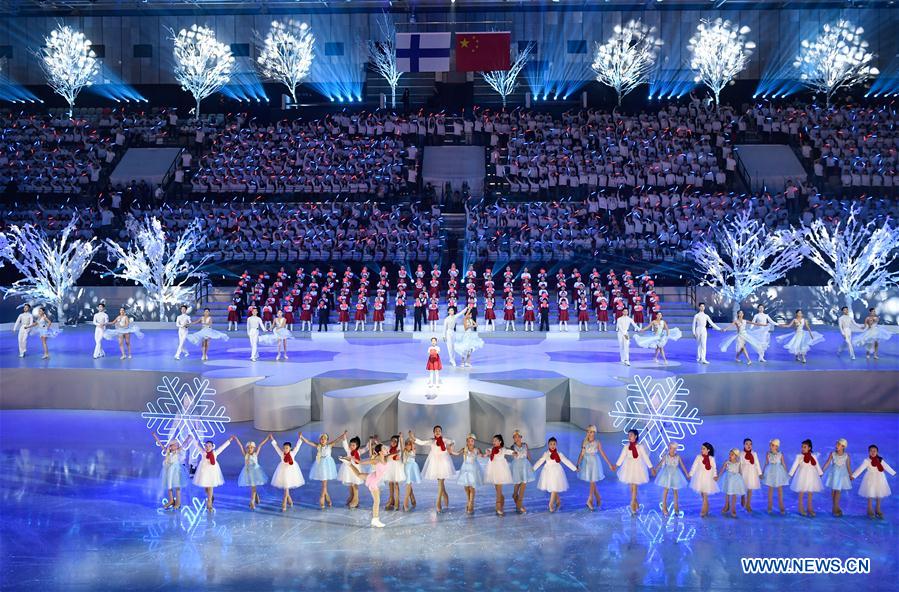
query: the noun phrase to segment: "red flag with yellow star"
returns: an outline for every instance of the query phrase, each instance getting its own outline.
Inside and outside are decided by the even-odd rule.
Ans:
[[[491,32],[489,33],[459,33],[455,34],[456,44],[455,48],[456,64],[456,71],[462,72],[473,71],[483,71],[510,70],[510,52],[511,36],[510,32]]]

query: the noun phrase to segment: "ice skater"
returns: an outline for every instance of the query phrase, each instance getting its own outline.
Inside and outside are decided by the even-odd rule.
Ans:
[[[417,505],[414,493],[414,485],[421,483],[421,474],[416,459],[415,443],[411,436],[411,431],[410,436],[404,440],[402,457],[405,475],[405,492],[403,502],[403,510],[408,511]]]
[[[620,316],[616,319],[616,331],[618,340],[620,359],[621,363],[627,366],[630,366],[629,352],[631,336],[629,330],[633,329],[633,331],[638,332],[642,330],[629,316],[627,308],[625,308]]]
[[[265,345],[277,345],[277,354],[276,361],[280,361],[283,355],[283,360],[288,360],[287,341],[293,339],[293,335],[287,327],[287,323],[282,311],[278,310],[272,326],[272,333],[260,337],[259,341]]]
[[[512,476],[511,469],[508,462],[505,457],[514,454],[511,450],[505,447],[502,434],[495,434],[492,441],[492,447],[486,455],[488,459],[487,465],[484,474],[484,484],[494,484],[496,497],[495,506],[495,513],[499,516],[504,516],[504,504],[505,498],[502,490],[503,486],[512,483]]]
[[[653,469],[652,474],[655,478],[653,483],[663,489],[662,512],[666,517],[669,513],[668,504],[669,490],[673,492],[674,514],[680,516],[679,503],[679,490],[687,486],[687,469],[681,457],[678,453],[678,445],[675,441],[669,444],[668,451]]]
[[[720,327],[716,325],[705,311],[706,309],[705,303],[699,303],[698,308],[698,312],[694,315],[692,323],[692,333],[697,342],[697,347],[696,362],[703,364],[710,364],[706,358],[707,350],[707,339],[708,335],[707,330],[709,326],[720,331]]]
[[[450,450],[450,454],[454,456],[463,456],[463,461],[458,472],[457,480],[457,484],[463,487],[467,498],[466,509],[466,513],[473,514],[474,510],[476,492],[477,488],[484,484],[484,480],[479,460],[482,455],[481,451],[476,447],[476,436],[473,434],[469,434],[466,439],[466,445],[458,452]]]
[[[783,487],[789,485],[789,477],[783,454],[779,451],[780,445],[780,440],[776,438],[769,441],[769,450],[766,454],[766,461],[763,470],[762,483],[768,487],[768,497],[767,512],[770,514],[773,510],[773,495],[776,489],[778,497],[779,510],[782,515],[786,513],[783,498]]]
[[[466,309],[465,316],[463,322],[463,333],[459,343],[455,346],[461,358],[461,365],[468,368],[472,367],[471,358],[472,353],[484,347],[485,344],[478,334],[477,327],[477,323],[473,317],[471,309]]]
[[[330,440],[327,433],[320,434],[318,441],[313,442],[300,435],[302,441],[316,448],[315,460],[309,473],[310,479],[322,482],[319,502],[320,508],[332,507],[332,502],[328,490],[328,482],[337,479],[338,475],[336,464],[332,456],[333,445],[346,439],[347,432],[345,431],[334,440]]]
[[[752,512],[751,504],[753,491],[761,488],[762,467],[758,455],[753,449],[753,441],[749,438],[745,438],[743,442],[744,449],[740,456],[740,471],[747,490],[746,494],[741,497],[741,504],[748,514]]]
[[[226,333],[212,329],[213,319],[209,308],[204,308],[203,315],[196,323],[200,324],[202,328],[200,330],[188,335],[187,339],[195,345],[200,345],[202,355],[201,359],[204,361],[208,360],[208,356],[209,344],[211,340],[217,340],[228,341],[229,337]]]
[[[253,511],[261,502],[257,488],[265,485],[269,480],[268,476],[258,461],[258,451],[262,447],[273,437],[269,434],[257,447],[256,443],[252,441],[247,442],[245,447],[236,436],[234,439],[241,451],[244,461],[244,466],[238,478],[238,486],[243,487],[250,487],[250,497],[249,508]]]
[[[387,458],[387,448],[382,444],[376,444],[373,448],[373,452],[371,458],[362,464],[371,465],[371,471],[365,474],[349,457],[341,457],[340,460],[358,478],[365,484],[372,496],[372,512],[371,527],[382,528],[385,526],[379,519],[380,502],[380,486],[386,473],[388,467]]]
[[[108,315],[106,312],[104,302],[97,305],[97,311],[93,316],[92,324],[94,325],[94,336],[95,346],[92,358],[97,359],[105,356],[102,344],[107,326],[110,324]]]
[[[48,344],[48,340],[56,337],[62,331],[54,325],[52,321],[47,314],[44,306],[39,306],[36,310],[35,321],[36,329],[42,345],[43,353],[42,359],[49,359],[50,356]]]
[[[818,462],[818,455],[813,452],[812,441],[806,438],[801,445],[801,452],[795,456],[794,462],[788,474],[791,478],[790,489],[798,493],[798,510],[801,515],[814,517],[816,515],[813,508],[812,499],[813,494],[822,490],[823,486],[821,478],[823,472]],[[807,504],[804,508],[804,502],[807,495]]]
[[[701,446],[700,454],[696,456],[689,471],[687,476],[690,481],[690,488],[701,495],[702,501],[700,513],[700,517],[704,517],[708,516],[709,510],[709,496],[719,492],[720,490],[717,481],[718,474],[714,456],[714,447],[708,442],[704,442]]]
[[[871,518],[884,518],[881,506],[882,499],[891,495],[891,490],[887,481],[885,473],[895,477],[896,471],[880,457],[877,445],[871,444],[868,449],[868,456],[859,467],[852,474],[853,479],[858,478],[862,473],[866,474],[858,491],[859,496],[867,498],[867,515]]]
[[[521,514],[527,513],[524,504],[524,494],[528,483],[535,481],[535,473],[531,463],[531,459],[529,447],[523,440],[523,434],[518,430],[513,431],[513,444],[511,448],[513,452],[513,459],[511,463],[512,479],[514,485],[513,492],[513,499],[515,503],[517,512]],[[575,466],[572,470],[576,470]]]
[[[421,440],[417,438],[410,431],[410,438],[418,445],[431,447],[422,472],[422,478],[429,480],[436,480],[438,484],[438,489],[435,509],[439,515],[448,505],[449,501],[445,486],[445,480],[456,475],[452,460],[448,451],[453,447],[453,440],[443,438],[442,428],[439,424],[433,427],[433,439]]]
[[[32,329],[36,326],[35,319],[29,304],[23,304],[23,312],[19,314],[13,326],[12,332],[17,333],[18,350],[20,358],[24,358],[27,351],[27,341]]]
[[[550,492],[549,512],[553,513],[561,507],[560,493],[568,490],[568,481],[562,468],[563,464],[573,471],[577,471],[577,467],[563,454],[557,448],[557,441],[556,437],[550,437],[547,443],[548,448],[534,466],[535,471],[542,469],[537,484],[538,490]]]
[[[847,347],[851,361],[856,359],[853,343],[853,332],[860,332],[865,330],[865,326],[856,322],[848,307],[844,305],[841,309],[841,314],[838,320],[838,326],[842,341],[837,351],[838,355],[842,353],[843,349]]]
[[[639,443],[639,433],[637,429],[632,429],[627,432],[628,444],[624,445],[616,462],[612,467],[613,472],[617,469],[617,474],[619,482],[628,484],[631,496],[630,503],[631,512],[635,514],[639,508],[637,496],[639,486],[649,481],[649,472],[653,467],[649,453],[643,445]]]
[[[180,313],[176,320],[176,324],[178,335],[178,346],[174,358],[176,360],[180,360],[182,355],[186,357],[190,354],[185,348],[184,344],[189,334],[189,329],[192,323],[191,318],[187,313],[188,309],[187,305],[180,305]]]
[[[218,462],[218,458],[236,437],[231,435],[226,442],[216,449],[212,441],[206,441],[204,444],[204,449],[201,454],[201,459],[194,474],[193,481],[193,485],[203,488],[206,494],[206,507],[209,512],[214,511],[213,503],[214,499],[214,489],[224,484],[224,480],[220,464]]]
[[[734,448],[729,451],[728,460],[724,462],[719,471],[718,476],[718,484],[721,491],[725,496],[725,504],[722,510],[722,514],[736,518],[736,514],[737,496],[741,497],[746,495],[747,489],[741,473],[740,464],[740,457],[738,449]]]
[[[271,485],[283,490],[281,511],[286,512],[288,506],[292,508],[294,504],[289,490],[304,486],[305,482],[298,462],[293,458],[303,443],[302,433],[298,431],[298,438],[295,446],[290,442],[285,442],[279,447],[273,435],[269,434],[272,446],[281,459],[281,461],[272,476]]]
[[[152,435],[157,445],[165,451],[161,476],[162,489],[169,494],[162,509],[179,509],[181,505],[181,489],[188,486],[188,475],[185,465],[185,449],[175,437],[166,442],[161,441],[155,431]],[[188,435],[183,446],[190,444],[191,436]]]
[[[850,458],[846,451],[848,444],[847,439],[841,438],[836,441],[834,450],[828,456],[822,468],[824,472],[823,484],[832,491],[832,516],[839,517],[843,515],[840,505],[841,492],[852,489],[852,472]]]
[[[605,453],[600,443],[596,438],[597,428],[593,425],[588,425],[576,465],[576,469],[580,480],[588,482],[589,486],[588,497],[585,503],[589,510],[593,511],[601,505],[601,497],[595,483],[606,478],[599,460],[600,455],[613,472],[614,468]]]
[[[879,359],[879,345],[881,341],[886,341],[890,339],[893,334],[886,328],[879,325],[879,317],[876,313],[876,309],[872,307],[868,309],[868,315],[864,322],[864,330],[860,335],[855,338],[854,343],[865,348],[866,354],[866,360],[872,357],[876,360]]]
[[[349,465],[342,465],[338,473],[338,479],[349,488],[349,493],[345,506],[351,509],[355,509],[359,503],[358,486],[364,483],[364,479],[351,469],[361,467],[362,455],[371,451],[360,451],[361,445],[361,440],[357,435],[348,440],[346,430],[342,439],[342,445],[346,453],[346,457],[350,459]]]
[[[456,368],[455,341],[456,324],[459,319],[467,315],[470,311],[470,307],[466,307],[463,311],[457,313],[456,307],[450,306],[447,311],[447,315],[444,320],[444,340],[447,346],[447,354],[452,366]]]

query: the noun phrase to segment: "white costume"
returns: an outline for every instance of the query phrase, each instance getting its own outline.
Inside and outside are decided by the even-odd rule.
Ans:
[[[619,482],[638,485],[649,482],[649,472],[653,467],[651,458],[649,453],[642,444],[636,442],[636,450],[637,454],[636,458],[630,448],[630,444],[625,444],[616,462],[618,469],[617,474]]]
[[[764,354],[767,349],[770,345],[771,333],[776,325],[775,321],[766,313],[756,313],[752,319],[752,322],[762,326],[754,326],[747,330],[755,336],[757,340],[763,343],[764,347],[759,353],[759,361],[764,363],[765,359]]]
[[[764,356],[766,344],[764,337],[749,331],[745,320],[735,319],[732,324],[736,327],[736,334],[723,341],[720,346],[721,353],[725,353],[735,341],[735,352],[738,354],[747,344],[757,351],[760,360],[764,360]]]
[[[720,489],[716,480],[717,474],[717,468],[714,457],[709,456],[709,469],[705,467],[702,454],[696,456],[688,474],[690,481],[690,488],[697,493],[713,494],[718,493]]]
[[[451,315],[446,316],[444,320],[444,336],[447,346],[448,357],[452,366],[456,366],[454,343],[455,331],[457,320],[465,316],[464,310]]]
[[[488,457],[488,462],[484,474],[484,483],[488,484],[501,485],[512,484],[512,479],[511,468],[505,456],[512,455],[513,451],[507,448],[501,447],[497,454],[490,458]],[[489,452],[492,454],[492,447]]]
[[[885,461],[881,460],[882,471],[874,467],[869,456],[863,461],[862,465],[853,472],[853,478],[856,478],[864,472],[865,474],[857,494],[862,497],[879,499],[887,497],[891,494],[891,490],[887,481],[885,473],[895,476],[897,472],[889,466]]]
[[[95,347],[93,355],[94,358],[99,358],[105,356],[102,346],[102,342],[109,319],[108,314],[104,311],[98,311],[93,317],[93,323],[95,327],[94,337],[95,341]]]
[[[12,331],[18,331],[18,340],[19,356],[24,357],[27,347],[27,339],[33,327],[35,326],[34,317],[31,312],[23,312],[17,317]]]
[[[422,446],[427,445],[431,447],[424,465],[422,472],[422,477],[429,480],[448,479],[454,477],[456,473],[452,460],[448,451],[441,448],[435,439],[423,440],[416,438],[415,443]],[[453,445],[453,441],[445,438],[442,438],[443,444],[446,449]]]
[[[185,314],[180,314],[176,320],[176,324],[178,331],[178,347],[175,354],[175,359],[180,359],[181,355],[188,355],[188,352],[184,348],[184,343],[188,336],[189,332],[189,327],[191,323],[191,319],[189,315]]]
[[[852,333],[855,331],[864,331],[864,326],[857,323],[850,313],[840,315],[838,322],[839,331],[843,339],[843,343],[840,346],[838,353],[842,352],[843,346],[847,347],[850,354],[850,359],[855,359],[855,354],[853,344]]]
[[[792,479],[789,488],[795,492],[818,492],[823,490],[823,483],[821,477],[823,474],[817,453],[811,453],[809,462],[805,462],[805,455],[801,453],[796,455],[794,462],[788,474]]]
[[[298,440],[291,452],[285,455],[281,446],[273,440],[271,440],[272,446],[281,458],[281,460],[271,479],[271,483],[274,487],[282,489],[290,489],[303,486],[305,482],[303,475],[298,462],[295,457],[297,452],[303,443],[302,440]]]
[[[567,478],[561,465],[563,464],[573,471],[577,471],[577,467],[563,454],[557,450],[559,461],[551,459],[552,451],[546,450],[543,455],[534,465],[534,470],[537,471],[542,465],[543,468],[538,479],[537,488],[542,491],[553,492],[563,492],[567,490],[569,486]]]
[[[262,319],[257,315],[252,315],[247,318],[247,333],[249,338],[251,349],[251,360],[256,361],[258,358],[258,348],[259,334],[263,326]]]
[[[199,487],[217,487],[224,484],[224,479],[220,464],[218,460],[219,455],[229,446],[232,440],[228,440],[212,452],[213,461],[210,461],[204,448],[201,452],[201,459],[196,469],[193,479],[193,484]]]
[[[616,320],[616,329],[618,340],[620,356],[621,362],[630,366],[629,354],[630,336],[628,332],[631,327],[636,331],[639,330],[639,326],[635,323],[631,317],[627,315],[623,315]]]
[[[746,458],[747,454],[744,450],[740,455],[740,472],[743,478],[745,485],[748,490],[761,489],[761,481],[762,469],[758,454],[752,450],[749,454],[752,460]]]
[[[706,354],[707,334],[707,327],[710,326],[717,330],[721,330],[705,312],[700,311],[694,315],[692,325],[692,333],[697,341],[697,362],[703,363],[707,364]]]

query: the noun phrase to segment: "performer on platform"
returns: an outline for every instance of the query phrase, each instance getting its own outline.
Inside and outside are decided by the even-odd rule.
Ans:
[[[720,491],[717,482],[718,475],[717,468],[714,457],[714,447],[709,443],[705,441],[702,445],[700,454],[696,456],[690,470],[687,475],[690,480],[690,488],[701,495],[702,501],[700,516],[704,517],[708,516],[709,510],[709,496]]]
[[[484,475],[484,480],[485,484],[492,484],[495,486],[496,498],[495,511],[498,516],[504,516],[504,495],[502,489],[503,486],[512,483],[512,478],[511,469],[505,456],[510,456],[514,453],[504,446],[504,440],[501,434],[495,434],[492,443],[493,445],[491,451],[485,451],[485,456],[489,458]]]
[[[413,486],[421,482],[421,477],[420,470],[417,464],[416,457],[415,443],[410,432],[409,437],[404,440],[402,459],[403,459],[405,478],[405,493],[403,501],[403,510],[407,511],[417,505],[414,493]]]
[[[343,333],[348,331],[349,315],[349,305],[346,298],[342,296],[339,301],[338,310],[339,310],[338,314],[339,316],[338,321],[340,325],[340,329]]]
[[[727,516],[728,512],[734,519],[736,515],[737,496],[745,496],[748,492],[740,470],[740,453],[738,449],[734,448],[729,451],[728,460],[724,462],[719,471],[719,475],[718,484],[721,491],[725,496],[725,505],[721,513]]]
[[[514,302],[513,298],[510,296],[505,299],[504,308],[505,331],[515,331],[515,317]]]
[[[534,328],[534,323],[536,319],[535,308],[532,298],[529,295],[524,303],[523,310],[524,330],[527,332],[533,332]]]
[[[757,453],[753,449],[753,441],[749,438],[745,438],[743,444],[744,448],[740,458],[740,471],[747,489],[747,493],[741,499],[741,504],[748,514],[752,512],[751,503],[753,491],[761,488],[762,467]]]
[[[636,513],[639,507],[637,497],[638,486],[649,482],[649,470],[653,468],[649,453],[643,445],[639,443],[639,433],[636,429],[632,429],[627,432],[628,444],[623,447],[616,463],[612,467],[613,472],[617,469],[618,482],[629,484],[631,496],[630,508],[632,513]]]
[[[470,307],[464,311],[465,316],[463,320],[463,333],[459,343],[454,346],[461,358],[461,365],[464,367],[472,367],[471,358],[472,353],[484,347],[484,342],[478,334],[477,328],[477,324],[472,315]]]
[[[27,340],[31,331],[36,325],[34,316],[31,311],[31,306],[28,304],[23,304],[23,312],[19,314],[14,324],[12,331],[17,334],[19,357],[21,358],[25,357],[27,350]]]
[[[771,333],[777,324],[765,311],[764,305],[760,304],[756,306],[756,313],[752,319],[753,327],[747,330],[755,336],[758,341],[765,346],[759,353],[758,360],[761,363],[766,363],[765,354],[770,345]]]
[[[187,314],[188,308],[186,305],[180,305],[180,313],[176,320],[176,325],[178,333],[178,346],[174,357],[177,361],[181,359],[182,354],[186,357],[190,354],[184,347],[185,340],[187,339],[189,332],[190,325],[192,324],[190,316]]]
[[[548,333],[550,329],[549,323],[550,305],[549,301],[547,297],[541,297],[538,308],[540,319],[538,331]]]
[[[188,476],[185,464],[185,450],[175,437],[165,443],[160,440],[156,433],[152,432],[153,437],[157,445],[165,450],[165,456],[161,476],[162,489],[169,494],[163,509],[171,508],[176,510],[181,507],[181,489],[188,486]],[[185,446],[189,444],[191,437],[189,434],[185,440]]]
[[[281,460],[272,477],[271,483],[275,488],[283,489],[282,512],[286,512],[288,506],[293,507],[293,501],[290,495],[290,489],[297,488],[304,485],[305,481],[298,463],[294,457],[303,442],[302,433],[298,431],[298,438],[295,446],[289,442],[285,442],[279,447],[272,434],[270,434],[272,447],[281,458]]]
[[[376,297],[373,304],[373,331],[378,332],[383,332],[383,326],[385,318],[385,304],[383,299],[379,297]]]
[[[317,310],[318,324],[318,332],[328,332],[330,321],[330,315],[331,305],[328,294],[323,294],[319,299],[316,309]]]
[[[780,444],[780,440],[776,438],[769,441],[769,450],[766,454],[766,461],[763,471],[762,483],[768,487],[768,499],[767,512],[770,514],[773,508],[773,495],[776,489],[778,496],[779,510],[782,515],[785,514],[785,508],[783,500],[783,487],[789,485],[789,477],[783,454],[779,450]]]
[[[117,338],[120,348],[121,355],[120,359],[132,358],[131,347],[131,336],[135,335],[142,338],[142,333],[139,328],[128,315],[125,308],[121,307],[118,315],[113,322],[115,328],[105,332],[104,338],[109,339]]]
[[[697,349],[696,362],[703,364],[709,364],[706,358],[707,342],[707,329],[709,326],[717,330],[721,330],[705,312],[705,303],[698,304],[698,312],[694,315],[692,323],[692,333],[697,342]]]
[[[720,350],[724,353],[728,350],[731,344],[736,343],[735,349],[736,351],[735,362],[740,363],[740,354],[742,353],[745,357],[748,366],[752,363],[745,344],[749,343],[758,353],[760,359],[764,359],[765,348],[765,342],[756,335],[748,330],[748,325],[756,325],[755,323],[745,320],[743,311],[739,310],[735,319],[730,325],[724,327],[722,331],[728,331],[731,326],[737,331],[735,335],[723,341],[720,346]]]
[[[858,478],[862,473],[866,474],[858,491],[859,496],[867,498],[867,515],[871,517],[884,518],[881,506],[882,499],[891,496],[891,491],[885,475],[895,476],[896,472],[879,454],[879,448],[873,444],[868,447],[868,456],[859,467],[852,474],[853,479]],[[872,500],[875,505],[872,510]]]
[[[821,478],[823,472],[818,461],[818,455],[813,452],[812,440],[806,439],[801,443],[801,453],[797,454],[789,474],[791,478],[790,487],[793,491],[799,493],[798,500],[798,509],[800,514],[805,516],[807,512],[812,518],[816,515],[812,506],[812,494],[820,491],[824,488]],[[804,499],[807,494],[807,511],[804,505]]]
[[[840,505],[840,498],[843,490],[852,490],[851,477],[852,472],[850,458],[846,451],[848,444],[847,439],[841,438],[836,441],[834,450],[829,455],[822,468],[824,472],[823,484],[832,491],[832,515],[838,517],[843,515]]]
[[[198,331],[188,335],[187,339],[195,345],[201,345],[202,359],[204,361],[208,360],[208,352],[210,340],[217,340],[228,341],[229,337],[226,333],[212,329],[213,321],[209,307],[205,308],[202,317],[198,322],[202,328]]]
[[[48,346],[48,340],[54,338],[59,335],[62,331],[59,327],[55,326],[49,316],[47,315],[46,310],[43,306],[39,306],[36,310],[35,324],[37,325],[37,332],[40,339],[43,351],[42,359],[49,359],[50,356]]]
[[[864,325],[865,329],[854,341],[856,345],[865,346],[866,355],[866,359],[872,357],[876,360],[879,359],[878,355],[880,342],[889,340],[893,334],[889,330],[884,327],[879,325],[879,318],[876,313],[876,309],[872,307],[868,309],[868,315],[865,320]]]
[[[679,490],[687,485],[687,469],[681,457],[678,453],[678,446],[677,442],[670,442],[667,453],[652,470],[652,475],[655,476],[654,484],[663,488],[662,512],[666,517],[669,513],[668,506],[668,498],[669,490],[673,491],[674,511],[675,516],[680,515],[679,506]]]
[[[585,438],[582,442],[581,450],[576,465],[579,479],[589,483],[589,488],[586,506],[592,511],[601,505],[601,498],[595,483],[605,478],[604,472],[599,460],[600,455],[613,472],[614,468],[605,453],[600,442],[596,438],[597,428],[593,425],[589,425],[586,430]]]
[[[549,510],[551,513],[560,508],[561,504],[559,493],[567,491],[568,487],[568,481],[562,468],[563,464],[573,471],[578,471],[577,467],[563,454],[557,448],[557,441],[556,437],[550,437],[547,442],[548,448],[534,466],[534,472],[542,468],[537,485],[538,490],[550,492]]]
[[[665,347],[668,341],[681,339],[681,332],[679,328],[669,329],[667,322],[663,318],[661,311],[657,311],[654,318],[650,323],[648,327],[649,331],[649,335],[634,334],[634,342],[640,347],[646,349],[654,349],[654,362],[659,363],[659,358],[661,355],[661,362],[664,366],[668,364],[665,352]]]
[[[523,440],[523,434],[518,430],[513,431],[513,444],[511,448],[513,452],[513,459],[511,463],[512,481],[514,485],[513,494],[513,499],[516,505],[516,511],[521,514],[527,513],[523,503],[523,498],[528,483],[535,480],[535,473],[531,463],[531,458],[528,445]]]
[[[856,358],[853,345],[853,332],[860,332],[865,330],[865,326],[856,322],[848,307],[844,306],[841,309],[841,314],[838,320],[838,327],[843,341],[838,349],[837,354],[841,354],[844,348],[847,347],[852,361]]]
[[[431,297],[427,306],[427,318],[430,331],[435,332],[437,331],[437,326],[439,319],[439,303],[437,297]],[[451,307],[454,312],[456,307]],[[455,365],[454,359],[452,364]]]
[[[371,527],[382,528],[386,526],[379,520],[380,500],[380,485],[384,478],[388,469],[387,452],[387,447],[380,443],[374,445],[372,454],[370,459],[358,464],[352,459],[347,457],[341,457],[341,462],[359,479],[365,484],[372,496],[373,501]],[[359,464],[372,466],[370,472],[365,473],[360,469]]]
[[[469,314],[470,308],[468,307],[457,313],[456,307],[450,306],[447,311],[447,315],[444,320],[444,327],[443,331],[444,337],[447,347],[447,353],[451,364],[454,368],[456,366],[455,343],[456,324],[459,319]],[[430,311],[429,312],[429,320],[431,320]]]
[[[394,332],[404,332],[404,324],[406,311],[405,296],[397,294],[395,305],[395,321]]]
[[[106,329],[106,326],[110,324],[108,315],[105,310],[105,303],[100,303],[97,307],[97,312],[94,314],[92,322],[95,327],[94,333],[95,347],[93,354],[94,360],[106,356],[102,346],[102,343]]]
[[[493,296],[489,295],[485,298],[485,311],[484,315],[485,321],[485,329],[491,332],[495,331],[495,322],[496,318],[495,305],[495,300]]]
[[[227,308],[228,313],[227,317],[228,323],[228,332],[237,331],[238,324],[240,321],[240,313],[237,304],[233,301]]]
[[[812,331],[808,322],[804,317],[801,310],[796,310],[794,319],[785,324],[779,324],[778,327],[795,329],[793,335],[784,335],[777,338],[783,345],[800,363],[805,364],[807,354],[811,347],[824,341],[824,337],[820,334]]]
[[[578,313],[578,330],[581,332],[585,332],[589,330],[589,313],[587,299],[582,297],[578,299],[577,305]]]
[[[470,433],[466,439],[466,444],[464,448],[457,452],[450,449],[450,454],[454,456],[463,456],[463,461],[458,472],[457,480],[457,484],[463,487],[467,496],[466,511],[469,514],[473,514],[475,501],[476,489],[484,484],[484,481],[480,464],[479,459],[482,455],[481,451],[475,446],[475,435]]]
[[[608,312],[608,300],[602,295],[598,300],[596,306],[596,315],[599,331],[604,332],[608,330],[609,313]]]
[[[269,482],[269,477],[260,465],[258,461],[258,455],[259,449],[254,441],[250,441],[244,446],[236,436],[234,439],[241,451],[244,461],[244,466],[239,475],[238,482],[238,486],[243,487],[250,487],[250,499],[249,508],[252,510],[262,503],[256,488],[263,486]],[[273,437],[269,434],[259,445],[260,449]]]
[[[313,480],[317,480],[321,482],[321,491],[319,503],[321,509],[324,509],[326,504],[328,508],[332,507],[332,503],[328,490],[328,481],[337,479],[338,475],[336,464],[331,454],[333,445],[346,439],[347,432],[345,431],[334,440],[329,440],[328,433],[322,433],[319,437],[318,442],[312,442],[301,435],[301,439],[307,444],[316,448],[316,453],[315,460],[310,470],[309,477]]]
[[[623,365],[630,366],[629,352],[631,336],[629,332],[632,328],[635,332],[643,331],[629,316],[627,308],[624,308],[621,315],[616,320],[616,329],[619,347],[620,360]]]
[[[224,480],[220,464],[218,462],[218,458],[236,437],[232,436],[225,440],[227,441],[216,449],[212,441],[206,441],[204,444],[204,449],[201,455],[201,459],[194,474],[193,481],[193,485],[203,488],[206,494],[206,505],[207,511],[214,511],[213,504],[213,496],[214,488],[218,487],[224,484]]]
[[[354,331],[365,331],[365,324],[367,313],[367,307],[364,298],[360,296],[355,307],[355,314],[354,318],[355,322],[355,326]]]
[[[436,480],[438,484],[438,490],[436,502],[436,512],[440,514],[449,502],[445,486],[445,480],[454,477],[456,473],[448,450],[452,449],[453,441],[449,439],[443,439],[442,426],[436,425],[433,429],[433,439],[421,440],[417,438],[410,431],[410,436],[414,441],[416,445],[429,446],[430,450],[422,472],[422,478],[429,480]]]
[[[272,333],[260,337],[259,342],[265,345],[277,345],[277,354],[276,361],[280,361],[283,353],[283,360],[288,360],[287,341],[294,339],[292,334],[287,327],[287,323],[282,311],[278,310],[272,326]]]
[[[247,323],[246,327],[251,349],[251,361],[258,361],[258,346],[260,334],[265,330],[262,320],[258,315],[257,307],[251,307],[247,319]]]

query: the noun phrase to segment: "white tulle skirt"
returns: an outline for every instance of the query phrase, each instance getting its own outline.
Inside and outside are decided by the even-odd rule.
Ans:
[[[776,338],[787,351],[794,355],[804,355],[810,350],[812,346],[816,345],[824,341],[824,336],[819,333],[803,330],[797,331],[792,335],[782,335]]]
[[[507,460],[502,456],[498,456],[488,462],[484,474],[484,482],[487,484],[501,485],[512,484],[512,479],[511,469]]]
[[[881,472],[872,467],[866,470],[858,491],[858,495],[865,498],[885,498],[891,496],[891,490],[887,480],[885,472]]]
[[[305,481],[298,463],[295,460],[293,464],[289,464],[281,461],[273,474],[271,481],[272,486],[282,489],[289,489],[301,487],[305,484]]]
[[[678,340],[683,336],[680,328],[669,328],[667,337],[664,333],[658,335],[654,333],[645,334],[639,333],[634,335],[634,340],[638,347],[646,349],[654,349],[658,347],[664,348],[668,341],[674,341]]]
[[[115,340],[120,336],[130,334],[138,338],[143,338],[143,334],[139,326],[132,323],[128,328],[121,328],[107,329],[104,334],[103,339]]]
[[[720,351],[723,353],[728,351],[733,344],[735,352],[739,352],[744,345],[748,345],[758,353],[763,354],[769,344],[763,340],[758,339],[757,335],[747,331],[743,331],[731,336],[720,344]]]
[[[187,336],[187,339],[195,345],[199,345],[203,340],[219,340],[228,341],[229,337],[226,333],[206,327]]]
[[[440,451],[438,454],[433,452],[429,454],[426,460],[421,474],[423,478],[428,480],[449,479],[454,477],[456,473],[449,453]]]
[[[876,342],[883,342],[888,340],[893,336],[893,332],[886,327],[880,325],[876,325],[860,333],[853,341],[854,345],[859,346],[867,346],[872,345]]]
[[[551,460],[545,463],[541,469],[537,484],[537,488],[542,491],[560,493],[568,490],[569,484],[562,464]]]

